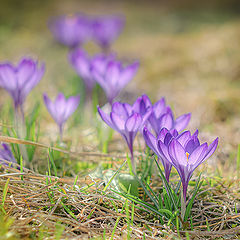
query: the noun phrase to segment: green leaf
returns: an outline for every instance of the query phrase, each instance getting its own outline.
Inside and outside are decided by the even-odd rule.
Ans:
[[[167,192],[169,196],[169,198],[174,207],[174,210],[177,211],[177,204],[175,200],[175,197],[173,196],[173,192],[176,193],[173,191],[172,190],[163,173],[156,159],[155,160],[155,161],[157,165],[160,175],[161,178],[164,183],[164,187],[165,187]]]
[[[130,192],[129,193],[134,196],[138,197],[139,193],[138,189],[139,185],[138,181],[135,176],[133,176],[129,174],[121,173],[123,174],[119,174],[118,179],[117,177],[119,187],[124,193],[128,193],[129,188],[130,190]]]
[[[166,217],[167,219],[171,219],[173,216],[172,212],[167,209],[157,209],[155,208],[151,205],[146,202],[145,202],[138,198],[128,194],[126,194],[112,190],[115,193],[131,201],[140,205],[146,210],[150,213],[154,213],[158,215]],[[136,208],[140,208],[138,207],[136,206]]]
[[[188,204],[186,210],[184,218],[184,221],[187,221],[188,218],[191,210],[192,208],[193,203],[195,199],[197,193],[201,186],[203,182],[202,180],[200,183],[200,180],[201,174],[200,174],[198,179],[195,185],[194,192],[193,190],[193,195]]]

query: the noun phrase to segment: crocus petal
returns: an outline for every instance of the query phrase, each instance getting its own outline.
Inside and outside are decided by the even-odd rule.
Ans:
[[[189,157],[188,164],[192,166],[192,170],[194,170],[201,162],[205,155],[208,148],[207,143],[205,143],[201,145],[194,150]]]
[[[174,163],[171,158],[169,154],[169,151],[167,146],[160,140],[158,140],[158,148],[160,155],[160,157],[166,159],[166,161],[170,162],[169,163],[174,165],[175,167]]]
[[[36,65],[37,63],[30,59],[25,59],[25,58],[19,63],[18,68],[17,74],[18,82],[18,87],[21,89],[24,85],[25,84],[30,80],[36,69]]]
[[[29,93],[39,82],[42,78],[45,72],[45,65],[43,62],[38,70],[35,70],[35,72],[32,76],[31,79],[28,80],[22,87],[21,91],[21,95],[22,101],[24,101],[26,97]]]
[[[67,103],[65,97],[63,93],[59,93],[56,98],[54,103],[55,107],[55,111],[57,116],[56,116],[58,120],[57,121],[59,125],[63,124],[65,122],[64,118],[67,107]]]
[[[113,112],[110,113],[111,122],[116,126],[115,129],[116,129],[120,132],[123,132],[125,128],[125,120],[123,119],[115,113]]]
[[[119,63],[114,61],[110,61],[107,67],[106,74],[106,82],[112,86],[116,86],[117,82],[118,83],[120,76],[120,71],[121,71],[120,69],[121,67]]]
[[[146,112],[142,117],[142,124],[144,124],[148,119],[152,113],[152,107],[149,107],[146,111]]]
[[[91,73],[94,80],[102,87],[104,91],[110,91],[108,90],[109,88],[108,83],[105,81],[103,76],[101,75],[100,74],[95,68],[91,68]]]
[[[98,112],[103,121],[112,128],[116,130],[117,130],[117,129],[114,124],[113,124],[111,119],[110,116],[103,111],[102,110],[98,105],[97,110],[98,108]]]
[[[168,113],[164,114],[161,118],[160,124],[162,128],[163,127],[164,127],[168,129],[169,130],[172,128],[173,124],[173,119],[171,114]]]
[[[92,76],[91,71],[91,61],[89,57],[85,51],[81,49],[77,49],[75,50],[69,54],[69,60],[71,64],[79,76],[81,77],[85,84],[87,88],[87,89],[91,91],[95,84],[96,83]]]
[[[143,136],[147,145],[151,148],[149,149],[152,149],[155,153],[156,154],[159,156],[158,146],[157,145],[157,141],[156,139],[149,130],[145,127],[144,126],[143,132]]]
[[[133,111],[133,109],[131,105],[127,103],[124,103],[123,105],[128,115],[128,116],[132,115]]]
[[[172,135],[172,136],[176,138],[178,135],[178,131],[176,129],[172,129],[169,131]]]
[[[91,69],[93,69],[99,73],[99,74],[103,76],[104,75],[107,68],[109,62],[115,60],[116,58],[117,57],[113,54],[109,55],[97,54],[99,55],[95,55],[92,59],[91,64]]]
[[[212,155],[215,151],[218,145],[218,143],[219,139],[217,137],[208,147],[208,149],[206,155],[204,157],[203,161],[204,161]]]
[[[84,42],[89,38],[90,34],[90,24],[88,20],[84,15],[76,14],[72,16],[61,16],[57,18],[51,20],[49,24],[49,27],[54,36],[56,40],[65,45],[72,48],[78,46],[76,45],[81,44]]]
[[[121,88],[125,87],[130,80],[132,80],[132,79],[135,75],[139,67],[139,62],[136,62],[131,65],[127,66],[121,73],[121,75],[119,81]]]
[[[101,47],[106,48],[115,40],[122,30],[125,21],[124,20],[122,17],[114,16],[106,16],[108,17],[103,16],[105,17],[100,17],[95,19],[93,22],[92,26],[93,30],[93,38]]]
[[[132,109],[133,107],[133,111],[137,112],[142,115],[144,115],[146,113],[147,109],[151,107],[152,105],[150,100],[147,95],[143,95],[137,99],[134,103]]]
[[[137,113],[133,113],[127,120],[125,126],[125,130],[129,132],[134,132],[138,131],[138,130],[140,127],[142,123],[142,119],[141,115]]]
[[[165,113],[166,109],[166,105],[165,100],[166,99],[162,98],[160,100],[156,102],[153,106],[153,111],[155,115],[156,118],[160,118],[161,115]]]
[[[164,128],[162,128],[159,133],[157,138],[159,139],[157,140],[162,140],[160,141],[164,142],[165,137],[168,132],[169,132],[168,129]]]
[[[10,64],[0,64],[0,86],[4,88],[9,91],[12,91],[16,89],[17,85],[17,81],[16,77],[15,70]]]
[[[112,108],[112,112],[116,113],[117,115],[122,116],[120,117],[126,120],[129,116],[129,115],[125,107],[122,103],[118,102],[114,102],[116,103],[113,103]]]
[[[191,154],[196,148],[200,146],[200,143],[197,137],[194,137],[194,138],[188,141],[185,147],[185,151],[189,153],[191,156]]]
[[[43,97],[44,101],[49,113],[50,113],[50,114],[55,121],[58,121],[57,117],[56,119],[56,114],[55,107],[53,103],[45,93],[44,92]]]
[[[159,133],[159,132],[161,129],[162,128],[159,121],[156,117],[154,113],[155,112],[152,112],[149,117],[148,120],[149,123],[156,134],[157,136]]]
[[[177,139],[182,146],[185,147],[185,146],[190,139],[191,139],[191,135],[190,131],[186,131],[177,136]]]
[[[67,107],[65,111],[65,113],[64,120],[66,121],[76,110],[79,104],[80,100],[80,96],[79,95],[77,96],[72,96],[68,98],[67,103],[66,102]]]
[[[192,136],[193,137],[198,137],[199,132],[198,129],[197,129]]]
[[[185,129],[189,122],[191,118],[191,113],[186,114],[182,115],[175,120],[174,128],[179,132],[180,132]]]
[[[186,153],[184,149],[180,143],[175,139],[173,139],[169,145],[169,154],[175,166],[179,166],[178,165],[186,167],[188,162],[187,158]]]
[[[164,144],[167,145],[171,142],[170,141],[173,137],[171,133],[169,131],[165,136],[164,140]]]

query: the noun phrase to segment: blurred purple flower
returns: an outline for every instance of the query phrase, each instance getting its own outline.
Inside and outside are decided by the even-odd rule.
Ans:
[[[43,76],[45,69],[44,63],[38,68],[38,62],[24,57],[16,67],[10,63],[4,63],[0,64],[0,87],[5,88],[11,96],[13,98],[15,110],[17,111],[20,109],[23,116],[23,104],[26,98],[29,93],[39,82]]]
[[[70,116],[74,113],[77,108],[79,104],[80,98],[80,96],[72,96],[67,99],[65,97],[63,93],[59,93],[54,102],[51,101],[46,94],[43,94],[43,98],[46,106],[48,110],[52,117],[58,125],[59,126],[60,136],[60,140],[62,140],[62,137],[64,124]]]
[[[123,17],[115,16],[102,16],[104,17],[99,17],[94,20],[92,25],[93,29],[93,40],[98,44],[105,50],[109,49],[109,48],[112,43],[119,35],[124,27],[125,21]]]
[[[2,164],[8,166],[10,162],[11,163],[17,163],[17,162],[12,153],[11,150],[7,144],[2,143],[0,146],[0,164]]]
[[[166,160],[175,167],[178,172],[181,179],[183,190],[183,197],[186,202],[186,195],[189,181],[195,169],[215,152],[218,144],[218,137],[208,146],[207,142],[200,145],[198,137],[198,130],[193,135],[188,131],[186,131],[176,137],[172,137],[169,143],[166,145],[166,136],[164,140],[158,139],[158,150],[162,158]]]
[[[112,55],[108,56],[101,54],[100,56],[99,54],[92,57],[88,56],[88,55],[84,50],[80,49],[75,49],[77,50],[72,51],[69,56],[69,60],[71,64],[80,77],[81,77],[85,84],[86,90],[86,94],[91,97],[92,90],[96,83],[95,79],[92,75],[91,69],[94,68],[98,73],[103,74],[107,66],[108,61],[114,57]]]
[[[136,62],[134,63],[125,67],[122,66],[121,62],[119,62],[115,60],[109,60],[105,68],[100,71],[99,64],[98,62],[98,67],[96,67],[96,63],[92,65],[92,73],[94,78],[104,90],[108,100],[110,104],[112,104],[114,99],[118,96],[121,90],[127,85],[129,81],[133,78],[137,71],[140,63]],[[106,60],[102,59],[104,65]]]
[[[95,81],[92,76],[91,71],[91,59],[84,50],[80,49],[75,49],[77,50],[72,51],[69,56],[69,60],[71,64],[77,73],[81,78],[84,82],[87,94],[91,93],[93,88],[94,87],[96,82]]]
[[[145,140],[146,143],[149,147],[158,157],[162,163],[164,168],[166,180],[169,182],[169,177],[171,172],[172,166],[171,162],[169,162],[161,152],[161,149],[159,149],[158,141],[162,141],[164,145],[168,148],[170,141],[171,143],[172,138],[176,138],[178,136],[178,132],[174,129],[170,131],[165,128],[162,128],[160,131],[158,136],[156,137],[145,127],[143,131],[143,136]]]
[[[86,16],[79,14],[76,14],[72,15],[66,15],[58,17],[55,18],[51,20],[49,24],[49,28],[53,34],[56,40],[62,44],[67,46],[71,48],[77,47],[79,44],[83,44],[85,42],[90,38],[91,32],[91,27],[90,22]]]
[[[112,106],[112,110],[110,114],[111,115],[108,115],[102,111],[100,107],[98,107],[98,111],[103,121],[112,128],[120,133],[125,140],[127,144],[130,151],[133,170],[135,171],[135,165],[133,151],[133,142],[135,138],[137,133],[142,127],[147,120],[149,116],[151,113],[151,108],[150,108],[142,115],[137,111],[136,110],[138,107],[138,103],[133,104],[133,106],[132,106],[127,103],[125,103],[115,102]]]
[[[172,111],[170,107],[166,105],[165,100],[166,99],[162,98],[160,100],[156,102],[153,106],[153,111],[148,121],[155,132],[157,136],[158,134],[162,128],[167,128],[168,130],[175,129],[179,132],[180,132],[185,129],[189,122],[191,118],[191,113],[185,114],[180,116],[175,120],[174,121],[174,116]]]

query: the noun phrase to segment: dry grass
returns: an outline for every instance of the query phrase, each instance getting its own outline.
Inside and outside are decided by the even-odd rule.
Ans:
[[[77,180],[76,185],[74,185],[75,178],[62,178],[46,176],[38,174],[26,169],[22,173],[18,170],[12,168],[4,167],[0,175],[0,199],[3,199],[4,187],[7,187],[6,196],[4,206],[7,216],[14,217],[14,223],[11,227],[11,230],[18,234],[21,238],[26,238],[43,235],[55,239],[59,229],[63,229],[61,239],[79,239],[110,237],[115,230],[114,239],[125,239],[128,233],[127,215],[127,211],[121,211],[126,200],[122,199],[116,199],[109,191],[105,192],[103,190],[104,182],[100,179],[93,179],[89,177],[82,178]],[[210,239],[222,238],[237,239],[240,235],[240,202],[239,181],[235,179],[210,178],[206,177],[194,204],[192,212],[192,231],[190,224],[187,227],[190,231],[180,231],[181,236],[185,237],[187,233],[191,238],[195,237],[201,239],[205,238]],[[140,239],[144,236],[148,239],[160,239],[168,237],[168,239],[178,239],[177,229],[172,230],[164,224],[163,227],[155,217],[139,210],[135,207],[134,218],[130,227],[132,234],[131,239]],[[156,192],[162,184],[158,181],[154,175],[152,181],[156,188]],[[131,217],[131,206],[129,212]],[[116,221],[119,221],[116,227]]]

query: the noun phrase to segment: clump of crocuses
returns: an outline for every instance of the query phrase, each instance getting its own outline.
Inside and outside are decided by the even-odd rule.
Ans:
[[[45,70],[45,65],[42,63],[39,67],[37,62],[32,59],[28,58],[23,58],[16,67],[11,63],[7,62],[0,64],[0,87],[1,87],[8,91],[12,98],[14,103],[15,112],[18,119],[21,116],[22,119],[24,119],[24,112],[23,105],[26,98],[29,93],[39,82],[42,78]]]
[[[63,93],[59,93],[55,100],[56,101],[51,101],[47,95],[45,93],[43,96],[44,101],[47,108],[52,117],[58,125],[59,129],[60,137],[60,141],[62,141],[62,138],[64,125],[67,120],[76,110],[79,104],[80,98],[80,96],[72,96],[67,99],[65,97]]]
[[[71,48],[74,48],[84,43],[90,38],[91,34],[91,25],[89,20],[88,17],[82,14],[75,14],[71,15],[66,15],[58,17],[55,18],[50,21],[49,26],[49,27],[55,38],[58,42]]]
[[[113,59],[114,57],[115,56],[111,55],[98,54],[91,57],[82,49],[77,49],[73,50],[69,55],[69,60],[74,69],[84,82],[86,91],[86,94],[89,99],[91,99],[92,93],[92,91],[96,83],[96,81],[92,73],[92,69],[97,72],[101,75],[103,75],[106,70],[109,61]]]
[[[135,173],[135,164],[133,150],[133,143],[138,131],[140,131],[146,122],[151,113],[152,110],[150,106],[144,113],[139,112],[140,107],[139,105],[141,102],[138,98],[135,103],[132,106],[127,103],[125,103],[115,102],[112,106],[112,110],[109,115],[102,111],[100,107],[98,107],[98,111],[103,121],[113,129],[119,132],[122,136],[126,142],[130,152],[131,156],[131,158],[132,168]]]
[[[127,66],[123,66],[121,62],[117,60],[115,55],[111,54],[112,55],[98,54],[91,57],[82,49],[76,49],[70,53],[69,58],[71,64],[84,82],[86,90],[87,95],[91,97],[92,90],[96,83],[97,83],[101,86],[105,93],[109,103],[112,104],[114,100],[119,94],[124,87],[132,80],[138,70],[139,64],[138,62],[134,62],[134,63]]]
[[[217,147],[218,143],[218,137],[209,145],[206,143],[200,144],[198,137],[198,129],[192,136],[190,131],[185,131],[178,135],[177,132],[167,130],[166,128],[162,129],[157,137],[153,136],[148,130],[149,129],[145,128],[143,134],[147,145],[152,149],[161,160],[164,166],[166,179],[169,181],[169,177],[172,165],[176,168],[181,179],[182,184],[183,196],[184,201],[186,202],[186,197],[188,185],[191,178],[195,169],[202,163],[210,157],[215,151]]]

